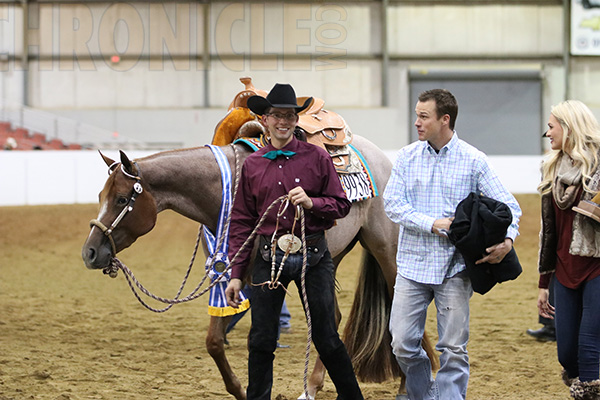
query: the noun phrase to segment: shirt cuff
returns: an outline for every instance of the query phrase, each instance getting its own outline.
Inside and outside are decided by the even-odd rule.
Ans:
[[[550,281],[552,277],[553,274],[551,273],[547,273],[545,274],[541,274],[539,279],[538,288],[543,289],[548,289],[549,287]]]
[[[518,228],[517,229],[510,227],[509,227],[507,231],[506,237],[512,239],[513,243],[514,243],[517,236],[519,235]]]
[[[240,265],[236,264],[237,265],[232,266],[231,271],[231,279],[238,279],[243,280],[244,271],[242,269]]]
[[[322,198],[318,197],[311,197],[311,200],[313,204],[312,208],[304,211],[311,211],[314,213],[318,214],[319,212],[323,207],[324,200]]]
[[[432,233],[433,231],[433,227],[436,220],[435,218],[427,216],[422,217],[421,228],[425,231]]]

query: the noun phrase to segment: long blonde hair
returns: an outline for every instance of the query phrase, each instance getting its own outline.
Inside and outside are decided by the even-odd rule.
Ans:
[[[584,189],[589,192],[596,192],[587,187],[591,177],[598,167],[600,146],[600,125],[590,109],[582,101],[568,100],[558,104],[551,109],[551,113],[558,121],[563,129],[562,146],[561,150],[552,150],[542,163],[542,180],[538,187],[538,191],[543,194],[551,191],[553,182],[557,171],[558,162],[563,154],[570,156],[575,165],[579,167],[582,173],[582,181]]]

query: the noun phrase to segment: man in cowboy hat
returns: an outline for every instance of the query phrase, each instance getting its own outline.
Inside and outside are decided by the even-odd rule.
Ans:
[[[323,232],[332,227],[336,219],[346,217],[351,206],[344,193],[329,154],[320,148],[297,139],[294,135],[299,113],[310,105],[312,98],[307,99],[302,106],[298,105],[294,90],[289,84],[276,84],[265,98],[258,96],[249,97],[247,104],[251,111],[260,116],[269,144],[248,157],[243,165],[237,194],[232,210],[230,230],[229,260],[234,257],[270,205],[282,195],[287,195],[291,204],[279,214],[274,206],[259,229],[259,249],[252,268],[251,318],[252,324],[248,341],[249,354],[248,365],[249,381],[247,391],[247,400],[270,400],[273,380],[273,360],[277,342],[278,318],[288,285],[293,279],[300,292],[303,261],[300,221],[295,224],[296,206],[302,206],[305,211],[306,245],[309,257],[305,280],[309,311],[312,318],[312,337],[316,348],[336,388],[339,399],[363,399],[346,349],[337,332],[335,320],[334,279],[334,267]],[[251,256],[251,248],[239,254],[232,266],[231,280],[226,290],[227,302],[233,307],[239,306],[239,295]],[[290,252],[286,261],[282,264],[283,255]],[[290,242],[299,246],[289,246]]]

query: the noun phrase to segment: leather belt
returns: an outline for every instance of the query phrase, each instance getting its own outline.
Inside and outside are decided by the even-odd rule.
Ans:
[[[324,232],[319,232],[314,234],[308,235],[306,237],[306,245],[308,251],[314,250],[316,252],[320,252],[319,245],[324,238]],[[285,252],[287,249],[287,245],[289,242],[289,238],[293,235],[289,234],[281,235],[275,237],[277,244],[279,249]],[[273,236],[261,235],[260,242],[261,247],[261,251],[270,251],[270,245],[272,237]],[[290,254],[295,254],[302,251],[301,241],[301,237],[293,236],[295,237],[294,241],[298,240],[300,244],[294,249],[290,250]]]

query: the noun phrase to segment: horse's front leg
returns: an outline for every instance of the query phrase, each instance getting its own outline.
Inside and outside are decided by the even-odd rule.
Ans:
[[[326,369],[321,361],[320,357],[317,357],[313,371],[308,379],[307,386],[307,390],[309,397],[306,397],[305,393],[302,393],[298,400],[311,399],[315,399],[317,392],[323,389],[325,375]]]
[[[233,371],[226,357],[224,348],[225,330],[232,317],[219,317],[211,316],[210,323],[206,339],[206,347],[208,352],[215,362],[222,376],[227,392],[234,396],[238,400],[246,400],[246,393],[237,377]]]

